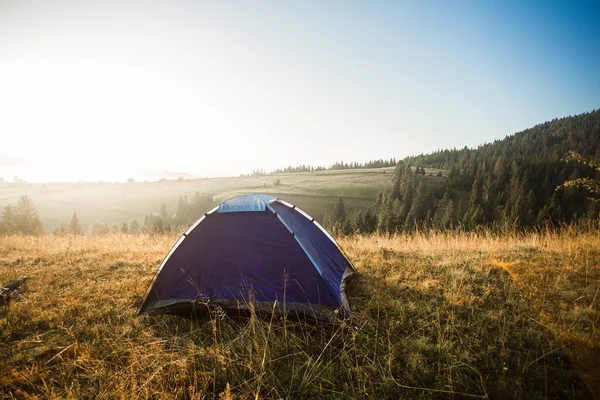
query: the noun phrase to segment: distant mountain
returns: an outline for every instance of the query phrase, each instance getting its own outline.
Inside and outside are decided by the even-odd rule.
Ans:
[[[420,226],[446,227],[460,225],[466,228],[473,228],[480,225],[496,227],[507,226],[522,228],[594,218],[598,218],[598,206],[588,200],[585,192],[575,190],[567,191],[555,191],[556,187],[567,180],[594,175],[594,170],[583,165],[562,161],[569,150],[574,150],[587,157],[600,160],[600,109],[588,113],[553,120],[474,149],[465,148],[439,151],[406,158],[398,163],[394,177],[394,189],[390,192],[382,193],[378,199],[378,225],[381,230],[390,231]],[[413,172],[424,168],[448,170],[448,175],[444,187],[428,185]],[[466,199],[465,192],[470,193]]]

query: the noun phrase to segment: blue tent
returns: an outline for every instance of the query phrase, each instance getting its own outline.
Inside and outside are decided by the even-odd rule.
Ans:
[[[252,194],[233,198],[224,202],[205,214],[177,241],[160,266],[140,310],[141,314],[158,314],[199,315],[218,305],[227,312],[245,314],[252,308],[259,313],[281,313],[288,312],[329,321],[336,315],[348,316],[350,311],[344,291],[344,280],[355,271],[335,241],[315,220],[293,205],[275,197]]]

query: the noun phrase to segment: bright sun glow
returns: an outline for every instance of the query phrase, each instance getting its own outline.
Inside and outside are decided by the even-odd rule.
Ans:
[[[460,5],[432,7],[425,4],[408,3],[385,5],[307,2],[296,3],[266,2],[259,6],[241,2],[178,2],[55,1],[38,3],[8,2],[0,4],[0,136],[0,176],[10,181],[15,174],[29,181],[156,179],[161,177],[235,175],[258,169],[270,170],[298,164],[329,165],[339,160],[359,161],[406,156],[446,148],[478,145],[559,115],[587,111],[596,106],[600,87],[592,77],[584,79],[577,67],[591,61],[579,59],[584,52],[569,51],[574,40],[561,39],[544,25],[515,24],[505,36],[505,26],[486,19],[486,6],[480,5],[477,13]],[[547,41],[532,48],[527,35],[546,29]],[[561,68],[540,68],[538,63],[551,59],[561,63]],[[527,18],[529,9],[501,18]],[[556,72],[563,71],[570,81]]]
[[[85,29],[77,35],[71,30],[55,27],[50,36],[41,35],[39,43],[26,43],[36,50],[3,64],[3,86],[8,96],[2,96],[0,107],[8,111],[2,121],[3,131],[11,133],[6,151],[20,157],[19,161],[27,165],[14,165],[12,170],[26,173],[29,179],[44,181],[60,178],[70,180],[125,179],[129,176],[153,170],[158,173],[163,169],[201,172],[210,171],[222,163],[222,155],[209,149],[216,148],[223,139],[241,141],[245,134],[253,134],[236,119],[224,113],[228,107],[217,107],[218,97],[213,94],[224,91],[231,93],[234,89],[230,86],[216,87],[214,78],[207,79],[212,72],[206,68],[196,70],[193,80],[179,79],[170,74],[168,62],[152,52],[167,53],[161,46],[157,35],[137,39],[126,32],[104,32],[99,29]],[[233,146],[227,168],[215,169],[221,173],[232,173],[245,169]],[[198,61],[195,57],[186,56],[184,60],[191,64]],[[10,168],[5,171],[8,178],[12,172]]]

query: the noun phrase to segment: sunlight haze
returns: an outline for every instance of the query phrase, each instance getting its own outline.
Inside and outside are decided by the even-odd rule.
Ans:
[[[600,106],[600,7],[594,2],[387,2],[274,2],[198,1],[106,2],[2,1],[0,5],[0,130],[0,176],[11,181],[15,175],[30,182],[77,181],[155,180],[165,175],[198,177],[236,175],[258,169],[271,170],[297,164],[330,165],[339,160],[356,161],[396,158],[453,147],[475,147],[554,118],[589,111]]]

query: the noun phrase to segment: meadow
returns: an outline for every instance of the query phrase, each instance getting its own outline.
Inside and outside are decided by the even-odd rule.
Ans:
[[[0,310],[0,397],[30,399],[87,398],[234,399],[257,398],[408,398],[573,399],[600,398],[600,238],[596,229],[569,228],[527,233],[449,232],[341,237],[339,242],[359,272],[351,279],[347,291],[353,314],[350,320],[327,324],[272,318],[232,319],[216,311],[207,322],[169,316],[137,317],[137,309],[158,265],[176,240],[178,235],[34,236],[0,237],[0,283],[25,275],[30,277],[25,291],[5,310]]]
[[[120,225],[135,218],[142,220],[145,214],[159,211],[164,202],[169,214],[175,213],[179,196],[193,196],[196,192],[211,194],[216,204],[233,196],[251,193],[262,193],[279,197],[296,205],[321,222],[324,213],[331,210],[338,196],[342,196],[349,209],[365,209],[374,205],[378,192],[390,189],[394,167],[386,168],[341,170],[249,176],[143,182],[82,182],[60,183],[0,183],[0,211],[7,205],[16,203],[20,196],[25,195],[31,197],[39,213],[42,224],[47,231],[52,232],[62,224],[68,224],[75,212],[84,230],[97,221]],[[442,184],[446,178],[426,176],[428,183]],[[434,174],[439,170],[429,169],[427,173]]]

